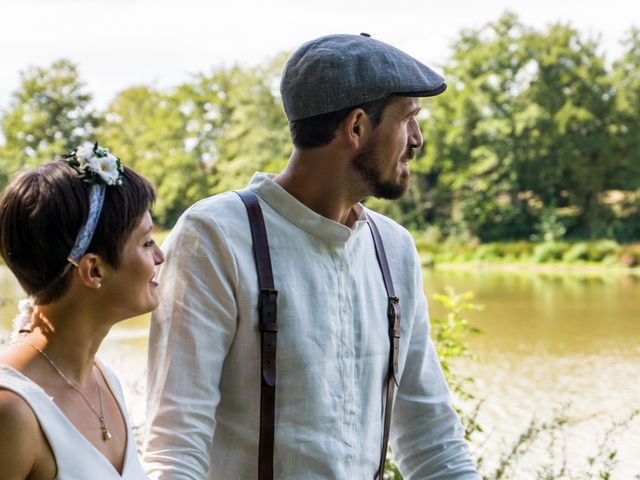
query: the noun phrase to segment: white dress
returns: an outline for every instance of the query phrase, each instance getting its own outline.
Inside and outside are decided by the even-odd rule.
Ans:
[[[42,388],[28,378],[9,366],[0,365],[0,387],[14,392],[27,402],[36,416],[53,452],[57,466],[57,480],[145,480],[149,479],[143,472],[136,449],[135,442],[124,403],[121,387],[114,373],[103,365],[99,365],[118,403],[126,424],[127,442],[122,476],[118,473],[111,463],[79,432]]]

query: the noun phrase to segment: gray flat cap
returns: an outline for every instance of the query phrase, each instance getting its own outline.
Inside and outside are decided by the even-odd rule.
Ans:
[[[425,65],[397,48],[369,37],[367,33],[359,35],[329,35],[309,41],[296,50],[288,61],[283,71],[280,88],[285,112],[289,122],[332,112],[382,98],[391,94],[422,97],[438,95],[447,88],[444,79]]]

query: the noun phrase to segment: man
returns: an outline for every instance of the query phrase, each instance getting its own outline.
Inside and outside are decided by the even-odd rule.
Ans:
[[[416,116],[420,108],[419,97],[437,95],[447,88],[441,77],[405,53],[364,35],[331,35],[305,43],[290,57],[282,76],[281,93],[293,140],[293,152],[285,170],[277,176],[256,173],[248,188],[257,195],[264,215],[277,296],[277,332],[274,479],[372,479],[377,475],[381,454],[389,353],[387,295],[366,215],[371,216],[380,231],[400,306],[399,384],[392,409],[391,446],[405,479],[479,479],[470,455],[429,335],[427,304],[424,294],[419,260],[410,233],[389,219],[368,210],[359,203],[365,197],[399,198],[409,186],[409,162],[423,142]],[[162,305],[152,318],[149,348],[148,416],[150,421],[144,458],[151,479],[258,479],[261,382],[261,334],[258,327],[258,284],[247,212],[238,194],[229,192],[200,201],[184,214],[165,243],[167,259],[161,271]]]

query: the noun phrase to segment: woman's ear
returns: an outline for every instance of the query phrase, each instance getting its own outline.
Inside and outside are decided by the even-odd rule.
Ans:
[[[364,110],[360,108],[356,108],[347,115],[340,126],[342,134],[346,142],[352,149],[357,150],[362,145],[367,142],[367,138],[370,134],[372,130],[372,125],[368,116]]]
[[[79,260],[76,270],[78,276],[83,284],[88,288],[98,289],[102,286],[102,282],[105,271],[105,266],[103,260],[98,255],[91,253],[87,253]]]

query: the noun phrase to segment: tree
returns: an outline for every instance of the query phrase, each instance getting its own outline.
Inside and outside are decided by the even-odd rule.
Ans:
[[[0,179],[5,184],[8,175],[24,167],[36,166],[53,159],[57,155],[64,154],[86,139],[91,138],[98,122],[91,105],[91,95],[86,92],[84,83],[80,80],[77,67],[71,62],[65,59],[54,62],[50,67],[31,67],[20,74],[21,80],[20,87],[13,95],[8,109],[2,120],[2,131],[5,141],[0,150],[0,161],[5,177]]]
[[[616,93],[616,106],[619,117],[619,122],[615,131],[615,136],[619,143],[618,154],[622,156],[623,165],[622,176],[626,181],[625,189],[636,190],[640,184],[640,51],[640,28],[631,28],[623,42],[627,49],[623,56],[614,63],[612,73],[613,83]]]
[[[623,42],[626,47],[625,53],[613,64],[612,77],[612,82],[616,92],[616,105],[617,123],[613,131],[612,138],[614,149],[611,153],[619,158],[619,173],[624,190],[635,193],[635,204],[628,209],[623,205],[618,205],[618,210],[624,210],[617,215],[613,228],[616,238],[625,241],[637,240],[640,236],[640,83],[640,29],[632,28],[627,34]],[[627,194],[627,199],[632,196]]]
[[[601,191],[623,187],[622,165],[612,143],[612,134],[616,131],[615,92],[602,55],[598,54],[597,41],[584,38],[569,25],[555,24],[540,32],[523,26],[513,14],[506,15],[478,30],[463,31],[453,48],[453,56],[444,72],[450,86],[442,101],[435,100],[423,127],[433,141],[426,143],[425,154],[418,161],[418,174],[429,181],[431,201],[424,203],[433,206],[435,218],[445,219],[451,230],[466,230],[485,241],[526,238],[544,228],[545,219],[557,217],[567,224],[561,231],[578,236],[604,236],[610,219],[600,199]]]
[[[125,164],[136,170],[149,179],[157,190],[157,200],[154,209],[154,215],[157,222],[166,227],[172,226],[183,211],[191,204],[207,195],[209,188],[208,170],[205,165],[194,160],[193,152],[188,143],[189,133],[189,121],[180,108],[180,102],[174,92],[161,92],[146,86],[130,87],[119,93],[109,105],[104,115],[103,124],[99,131],[99,137]]]
[[[524,104],[535,109],[535,118],[528,129],[527,153],[519,163],[517,172],[527,190],[532,190],[547,208],[574,207],[577,214],[573,228],[574,235],[594,237],[605,235],[608,220],[605,209],[599,199],[599,194],[608,189],[621,187],[619,158],[613,151],[611,139],[615,128],[615,92],[612,86],[603,55],[599,54],[596,41],[582,38],[577,31],[567,26],[558,24],[550,27],[547,32],[532,34],[526,38],[524,44],[535,64],[535,77],[522,97]],[[530,132],[538,132],[535,137]]]
[[[130,88],[120,93],[108,107],[99,133],[101,138],[128,164],[149,178],[157,188],[158,198],[154,211],[157,222],[169,228],[187,207],[201,198],[220,192],[244,187],[255,170],[277,172],[283,167],[288,156],[289,141],[287,126],[279,99],[273,92],[274,79],[277,61],[260,68],[242,69],[238,67],[214,69],[211,74],[201,74],[169,91],[161,92],[145,86]]]
[[[528,205],[518,194],[523,188],[514,169],[521,156],[521,140],[518,134],[518,112],[522,110],[519,94],[528,87],[528,57],[521,40],[531,33],[513,14],[506,14],[497,21],[477,30],[464,30],[454,44],[452,57],[445,69],[445,77],[449,86],[442,99],[430,101],[429,115],[422,124],[427,136],[424,155],[418,160],[417,170],[427,181],[427,195],[432,199],[426,204],[432,206],[432,213],[428,212],[434,220],[440,219],[447,233],[468,231],[484,240],[525,236],[530,233],[531,215]]]
[[[290,143],[287,123],[280,100],[275,88],[284,57],[279,57],[261,67],[242,69],[236,66],[229,69],[217,69],[210,73],[197,75],[193,81],[180,86],[177,93],[181,111],[188,117],[189,144],[198,162],[207,167],[211,178],[213,191],[217,192],[244,187],[254,171],[278,172],[283,168],[290,153]]]

